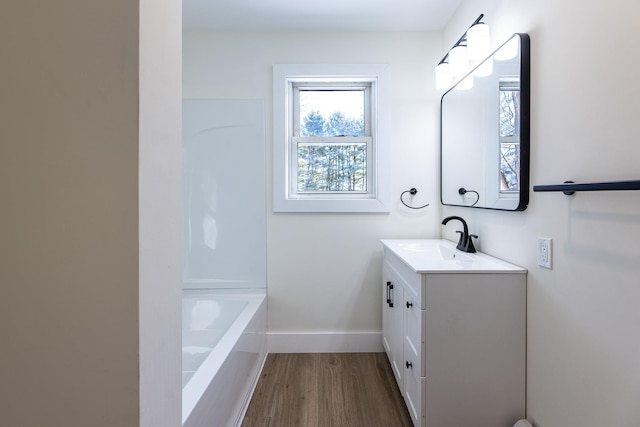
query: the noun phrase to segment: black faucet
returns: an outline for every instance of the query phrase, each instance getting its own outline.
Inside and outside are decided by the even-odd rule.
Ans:
[[[456,248],[464,252],[471,253],[475,253],[476,251],[473,243],[472,238],[477,238],[477,235],[470,235],[468,231],[468,227],[466,221],[462,218],[458,216],[450,216],[445,218],[442,222],[443,225],[445,225],[451,220],[458,220],[462,223],[463,227],[463,231],[455,231],[460,234],[460,238]]]

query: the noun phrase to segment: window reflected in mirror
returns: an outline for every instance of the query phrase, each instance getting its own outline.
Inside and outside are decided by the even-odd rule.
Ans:
[[[501,193],[512,193],[520,190],[520,145],[519,141],[520,133],[520,84],[519,80],[501,80],[499,84],[499,132],[500,154],[499,170],[500,176],[499,184]]]

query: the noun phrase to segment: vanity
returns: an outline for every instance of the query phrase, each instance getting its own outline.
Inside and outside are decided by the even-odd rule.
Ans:
[[[510,427],[525,415],[526,341],[526,270],[522,268],[482,253],[467,253],[457,250],[455,244],[446,240],[412,239],[408,240],[383,240],[383,344],[397,382],[415,426],[430,427],[472,426]]]

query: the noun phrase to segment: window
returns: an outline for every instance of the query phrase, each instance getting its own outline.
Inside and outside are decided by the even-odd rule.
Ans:
[[[520,103],[520,90],[519,81],[500,81],[499,86],[499,132],[500,154],[500,193],[506,194],[518,192],[520,188],[520,113],[519,109]]]
[[[387,66],[381,65],[274,65],[274,212],[389,212],[389,128]]]
[[[347,83],[292,83],[293,112],[293,122],[291,150],[290,157],[292,161],[291,167],[297,179],[290,182],[293,187],[290,192],[291,197],[304,197],[314,194],[323,196],[330,193],[337,195],[366,194],[371,181],[370,177],[372,156],[367,155],[372,149],[370,103],[371,83],[367,82],[363,84]]]

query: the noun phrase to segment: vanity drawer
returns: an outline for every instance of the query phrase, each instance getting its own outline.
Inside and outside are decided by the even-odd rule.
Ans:
[[[403,285],[415,298],[420,309],[423,309],[422,302],[422,280],[421,275],[412,270],[405,262],[394,253],[385,247],[383,257],[387,265],[398,279],[402,281]]]

